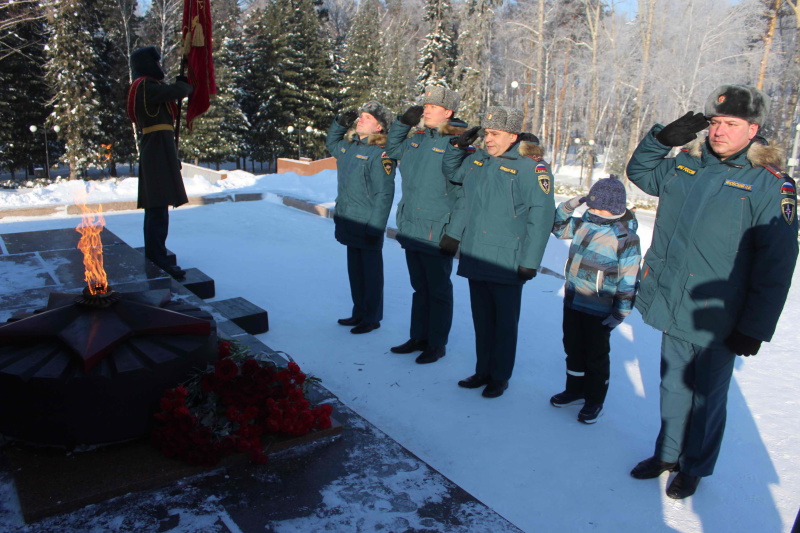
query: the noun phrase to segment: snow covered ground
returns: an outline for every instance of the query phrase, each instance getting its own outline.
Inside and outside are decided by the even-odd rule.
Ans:
[[[224,203],[172,210],[169,246],[184,267],[197,267],[215,279],[217,299],[242,296],[269,311],[271,331],[259,338],[271,348],[289,353],[305,370],[323,379],[323,384],[342,401],[436,469],[527,532],[635,531],[722,532],[788,532],[800,506],[800,444],[795,353],[800,334],[794,325],[800,320],[799,271],[773,342],[763,346],[758,356],[738,359],[729,397],[728,428],[715,475],[702,481],[694,498],[675,502],[664,495],[667,479],[636,481],[627,474],[638,461],[650,456],[658,429],[659,333],[643,323],[637,311],[613,333],[611,386],[603,419],[591,427],[576,422],[578,407],[555,409],[548,404],[549,397],[563,388],[565,368],[561,340],[562,281],[544,274],[525,284],[516,369],[508,391],[500,399],[488,400],[455,384],[474,370],[474,339],[466,280],[453,274],[455,290],[454,320],[447,356],[433,365],[415,365],[412,355],[393,355],[388,348],[407,340],[411,292],[402,247],[388,239],[385,246],[385,318],[379,331],[357,337],[335,322],[351,312],[344,248],[333,239],[333,222],[281,205],[275,196],[267,195],[264,201]],[[216,186],[198,178],[186,179],[189,195],[209,194],[231,188],[239,192],[273,192],[328,204],[335,198],[335,172],[327,171],[307,178],[292,174],[257,176],[238,171]],[[0,208],[72,202],[73,188],[83,188],[82,182],[67,182],[37,191],[0,192]],[[107,227],[133,246],[142,246],[141,212],[106,213]],[[76,217],[1,219],[0,234],[76,226]],[[89,194],[89,203],[136,198],[136,179],[102,183]],[[568,243],[551,238],[542,264],[559,272],[566,257]],[[645,247],[649,245],[653,216],[640,212],[640,234]],[[558,175],[556,182],[575,178]],[[0,494],[0,502],[14,499]]]

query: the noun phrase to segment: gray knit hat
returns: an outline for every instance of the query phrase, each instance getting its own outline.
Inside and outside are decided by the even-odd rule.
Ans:
[[[722,85],[713,91],[707,99],[704,112],[707,117],[720,116],[730,116],[740,118],[760,126],[763,125],[769,111],[770,103],[769,97],[762,91],[752,86],[740,85]]]
[[[365,112],[371,114],[379,122],[382,127],[382,133],[387,133],[394,119],[394,114],[386,107],[380,103],[374,100],[366,103],[359,109],[359,113]]]
[[[613,215],[623,215],[626,209],[626,191],[624,185],[619,179],[613,178],[605,178],[597,181],[591,188],[586,198],[587,205],[591,208],[610,211]]]
[[[491,129],[503,131],[515,134],[518,134],[522,132],[524,116],[522,112],[512,107],[500,106],[489,106],[486,112],[482,119],[481,126],[484,129]]]
[[[423,105],[428,104],[437,105],[452,111],[454,115],[457,111],[460,103],[460,96],[457,92],[447,88],[438,86],[427,86],[423,98]]]

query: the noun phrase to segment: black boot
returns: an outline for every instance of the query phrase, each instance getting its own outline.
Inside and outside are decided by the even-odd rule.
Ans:
[[[402,344],[397,346],[391,347],[390,351],[397,354],[407,354],[411,353],[415,351],[425,351],[428,347],[428,340],[410,339]]]
[[[679,472],[670,484],[666,491],[667,496],[673,499],[683,499],[693,495],[694,494],[701,479],[701,476],[694,476],[680,472]]]
[[[630,473],[631,476],[637,479],[650,479],[659,477],[665,471],[677,471],[677,462],[664,462],[654,456],[642,461],[635,466]]]
[[[361,334],[368,333],[372,331],[380,328],[380,323],[376,322],[377,323],[360,322],[359,324],[350,330],[352,334]]]
[[[427,364],[432,363],[437,361],[446,355],[446,347],[436,347],[428,346],[416,359],[416,363],[421,364]]]
[[[482,396],[488,398],[495,398],[501,396],[508,387],[508,381],[504,380],[490,380],[485,388],[482,393]]]
[[[356,326],[360,324],[362,320],[359,318],[354,317],[351,317],[347,318],[342,318],[337,320],[338,324],[345,326]]]
[[[488,384],[490,380],[490,376],[483,374],[475,374],[467,378],[459,381],[458,384],[461,387],[469,389],[473,389],[481,387]]]

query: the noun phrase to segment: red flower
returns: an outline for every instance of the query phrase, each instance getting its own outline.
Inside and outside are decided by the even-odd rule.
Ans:
[[[215,376],[222,381],[228,381],[234,378],[238,375],[239,369],[235,362],[228,358],[219,360],[215,367]]]
[[[223,359],[229,357],[231,354],[231,346],[230,342],[226,341],[220,341],[218,345],[218,358]]]

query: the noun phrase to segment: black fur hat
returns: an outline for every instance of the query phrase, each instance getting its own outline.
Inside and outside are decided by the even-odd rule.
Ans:
[[[163,80],[165,75],[159,64],[161,57],[156,47],[152,46],[141,48],[134,51],[131,55],[131,64],[132,74],[134,79],[144,76],[149,76],[159,80]]]
[[[760,126],[763,125],[769,111],[770,103],[769,97],[762,91],[752,86],[740,85],[723,85],[714,90],[707,99],[704,112],[707,117],[720,116],[730,116],[740,118]]]

